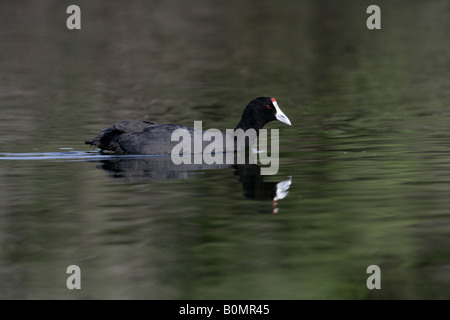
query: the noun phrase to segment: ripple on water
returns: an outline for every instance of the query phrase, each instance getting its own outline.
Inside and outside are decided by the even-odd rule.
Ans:
[[[65,152],[54,152],[32,153],[0,153],[0,160],[41,160],[72,161],[101,160],[113,159],[122,158],[144,158],[155,157],[155,155],[103,155],[98,152],[94,151],[69,151]]]

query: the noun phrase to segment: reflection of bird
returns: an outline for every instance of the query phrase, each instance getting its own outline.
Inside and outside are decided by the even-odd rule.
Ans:
[[[96,137],[84,143],[100,148],[103,153],[126,154],[136,154],[165,155],[170,154],[174,147],[178,142],[171,141],[171,137],[173,132],[178,129],[186,129],[192,137],[194,134],[194,128],[171,124],[165,124],[159,125],[153,122],[129,120],[116,123],[104,130]],[[291,123],[287,116],[282,112],[274,98],[266,97],[261,97],[253,99],[246,107],[241,119],[235,129],[242,129],[245,131],[249,129],[254,129],[258,133],[264,126],[267,123],[274,120],[278,120],[286,124],[291,125]]]
[[[278,183],[277,182],[275,196],[273,199],[273,214],[277,214],[279,210],[279,208],[277,208],[277,201],[285,198],[289,192],[289,189],[292,182],[292,177],[289,177],[289,179]]]
[[[129,182],[152,180],[161,180],[186,179],[194,175],[201,174],[203,170],[214,170],[231,168],[231,165],[207,164],[186,164],[174,165],[170,156],[128,156],[113,159],[101,160],[98,168],[103,170],[109,173],[111,177]]]
[[[287,196],[292,180],[290,176],[288,180],[277,182],[267,182],[263,179],[267,176],[261,175],[261,169],[257,164],[248,164],[248,157],[245,164],[229,165],[208,165],[206,164],[174,165],[169,156],[128,156],[105,160],[101,160],[98,168],[103,170],[109,173],[111,177],[129,182],[148,180],[186,179],[194,175],[202,174],[205,170],[229,169],[234,168],[234,174],[238,176],[243,189],[243,193],[246,198],[265,201],[273,201],[272,213],[278,213],[277,202]]]

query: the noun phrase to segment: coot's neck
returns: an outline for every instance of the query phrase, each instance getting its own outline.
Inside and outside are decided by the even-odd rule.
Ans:
[[[248,138],[245,138],[245,144],[244,149],[247,149],[252,146],[255,141],[255,140],[259,135],[259,130],[263,128],[265,124],[261,122],[252,118],[246,117],[243,116],[239,123],[237,125],[234,130],[241,129],[245,132],[243,134],[248,133]],[[246,131],[250,129],[254,129],[256,133],[256,136],[250,132]],[[235,151],[242,150],[241,148],[240,147],[239,149],[237,144],[235,144]],[[235,138],[234,141],[236,142]]]
[[[235,128],[235,130],[238,129],[242,129],[245,131],[249,129],[253,129],[256,130],[257,135],[259,135],[259,130],[263,128],[265,124],[266,123],[261,123],[263,122],[252,118],[245,118],[243,117],[240,121]]]

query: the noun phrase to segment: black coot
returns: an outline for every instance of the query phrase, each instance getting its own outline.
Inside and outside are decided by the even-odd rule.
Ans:
[[[178,129],[185,129],[189,131],[192,136],[194,133],[194,128],[187,127],[173,124],[165,124],[159,125],[153,122],[147,121],[128,120],[113,124],[112,126],[101,131],[99,135],[84,143],[100,148],[102,153],[123,154],[138,154],[161,155],[171,154],[173,147],[179,142],[171,141],[171,136],[174,131]],[[255,129],[257,133],[263,128],[266,123],[274,120],[278,120],[286,124],[291,125],[291,123],[287,116],[282,112],[274,98],[268,97],[259,97],[252,100],[246,107],[238,124],[235,129],[242,129],[245,131],[249,129]]]

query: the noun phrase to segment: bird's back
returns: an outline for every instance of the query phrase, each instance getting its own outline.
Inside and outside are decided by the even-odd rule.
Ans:
[[[172,150],[180,141],[171,141],[172,133],[178,129],[184,129],[192,137],[191,141],[191,145],[193,144],[194,128],[172,124],[166,124],[158,125],[154,122],[130,120],[116,123],[110,127],[105,129],[96,137],[89,141],[84,142],[87,144],[97,146],[103,153],[122,154],[136,154],[159,155],[166,155],[171,154]]]

